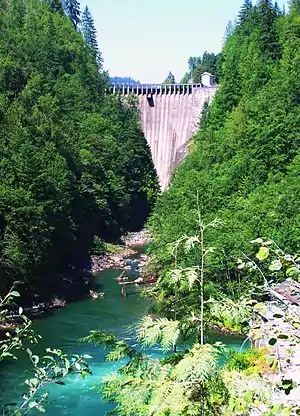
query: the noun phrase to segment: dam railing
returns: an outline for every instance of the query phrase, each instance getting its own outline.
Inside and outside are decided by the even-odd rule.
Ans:
[[[152,94],[150,95],[169,94],[191,94],[197,90],[212,90],[218,88],[215,86],[207,87],[200,83],[198,84],[123,84],[120,83],[116,84],[111,84],[109,88],[109,92],[113,94],[118,94],[125,95],[130,94],[141,95],[145,95]]]

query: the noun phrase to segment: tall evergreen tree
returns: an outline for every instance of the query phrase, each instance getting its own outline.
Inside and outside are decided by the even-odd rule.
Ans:
[[[188,65],[190,73],[192,73],[195,69],[196,67],[202,63],[202,58],[200,57],[190,57],[188,60]]]
[[[175,84],[176,80],[175,82],[175,78],[172,72],[170,70],[167,77],[163,82],[163,84]]]
[[[95,26],[94,20],[90,10],[89,10],[88,6],[86,6],[82,14],[81,30],[83,37],[87,44],[95,55],[96,62],[100,70],[102,67],[102,58],[101,53],[99,50],[97,39],[97,32]]]
[[[242,6],[240,11],[238,15],[238,22],[240,23],[244,22],[247,18],[251,9],[252,9],[252,1],[250,0],[245,0],[243,6]]]
[[[274,9],[277,16],[282,15],[283,13],[277,1],[275,1],[274,5]]]
[[[93,54],[82,37],[75,32],[67,14],[54,11],[48,0],[0,0],[0,109],[0,295],[8,289],[15,280],[22,280],[25,275],[24,297],[36,293],[47,300],[54,293],[72,297],[73,291],[66,288],[60,274],[76,269],[81,270],[89,265],[89,255],[94,236],[111,241],[127,231],[140,229],[149,213],[148,198],[154,200],[151,183],[157,184],[149,147],[140,127],[138,112],[134,105],[125,106],[117,96],[105,94],[108,75],[97,70]],[[78,274],[72,272],[74,285],[85,284]],[[53,8],[60,3],[52,1]]]
[[[63,12],[63,5],[61,0],[48,0],[48,5],[49,3],[50,8],[56,11]]]
[[[291,12],[299,12],[300,14],[300,0],[290,0],[289,5],[290,3],[290,8]]]
[[[278,244],[295,253],[299,246],[299,233],[295,232],[299,214],[299,205],[295,204],[299,193],[299,185],[294,182],[300,168],[299,143],[300,109],[299,102],[300,80],[299,72],[300,64],[300,0],[293,0],[290,13],[286,16],[277,16],[271,1],[261,0],[251,10],[246,20],[235,28],[234,32],[228,39],[222,51],[222,81],[213,102],[201,124],[200,129],[193,142],[194,149],[173,174],[170,187],[162,196],[150,220],[149,225],[154,239],[150,246],[150,253],[154,254],[162,280],[168,285],[167,271],[174,267],[173,257],[165,252],[167,244],[178,240],[182,235],[192,235],[196,228],[195,207],[200,206],[202,219],[221,218],[224,224],[225,233],[213,232],[207,239],[222,252],[218,261],[212,260],[209,266],[209,272],[214,291],[218,284],[223,288],[228,282],[228,293],[232,290],[233,285],[243,290],[235,268],[231,268],[232,260],[240,255],[242,245],[258,235],[271,235]],[[182,250],[182,263],[188,268],[194,259],[187,256],[186,251]],[[176,268],[181,255],[176,253]]]
[[[230,20],[229,20],[226,26],[225,31],[223,37],[223,45],[225,44],[230,35],[232,35],[234,31],[234,25],[232,21]]]
[[[258,5],[259,18],[258,18],[259,40],[259,47],[260,51],[265,58],[270,58],[274,60],[278,59],[280,54],[279,41],[275,22],[276,24],[277,15],[274,7],[271,0],[261,0]]]
[[[76,30],[80,22],[80,3],[76,0],[64,0],[64,6],[66,13],[70,18],[70,19]]]

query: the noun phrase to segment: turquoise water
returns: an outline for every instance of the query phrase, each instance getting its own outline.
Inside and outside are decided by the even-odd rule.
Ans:
[[[50,416],[59,416],[66,415],[79,416],[83,415],[92,416],[101,416],[111,409],[110,405],[101,402],[101,397],[93,387],[99,382],[103,376],[112,372],[119,366],[115,363],[105,362],[105,351],[98,347],[88,344],[82,344],[77,342],[79,338],[87,335],[91,329],[100,329],[112,333],[134,345],[133,335],[128,328],[147,312],[150,304],[148,300],[138,296],[139,287],[135,285],[127,287],[127,298],[125,299],[121,296],[120,287],[115,279],[120,273],[120,270],[109,270],[100,273],[95,279],[95,290],[106,292],[105,296],[96,300],[88,299],[70,304],[65,308],[57,311],[53,314],[34,323],[35,330],[42,336],[37,352],[42,355],[46,347],[59,348],[66,352],[81,354],[87,353],[94,357],[89,361],[93,374],[83,381],[80,376],[73,376],[68,378],[64,386],[56,385],[48,387],[49,395],[49,402],[47,406],[46,414]],[[22,393],[27,391],[23,381],[31,375],[26,369],[27,361],[22,358],[16,362],[1,367],[0,389],[1,393],[0,397],[2,403],[18,401]],[[221,341],[234,349],[239,349],[243,341],[240,337],[221,336],[213,334],[212,341]],[[153,357],[159,357],[163,354],[159,347],[146,350]]]

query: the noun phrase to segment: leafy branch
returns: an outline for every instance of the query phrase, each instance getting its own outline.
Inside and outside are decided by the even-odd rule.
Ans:
[[[17,351],[22,350],[27,354],[30,362],[30,371],[33,371],[33,376],[25,381],[28,387],[28,392],[22,396],[22,401],[19,405],[13,406],[9,405],[5,406],[5,414],[12,416],[16,416],[27,415],[34,409],[45,413],[44,403],[48,397],[48,392],[43,390],[47,386],[53,384],[64,385],[63,378],[72,374],[80,374],[84,379],[90,372],[91,374],[87,361],[91,357],[87,355],[65,354],[60,349],[46,349],[47,355],[41,356],[35,355],[27,345],[34,345],[38,343],[42,336],[36,334],[32,328],[32,321],[25,316],[21,307],[18,307],[15,301],[21,295],[15,290],[16,282],[7,295],[0,299],[0,326],[6,330],[4,339],[0,339],[0,362],[9,359],[17,360]],[[17,308],[18,313],[12,313]]]

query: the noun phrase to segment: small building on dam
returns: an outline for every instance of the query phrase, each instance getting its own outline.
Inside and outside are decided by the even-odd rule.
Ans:
[[[188,145],[191,138],[197,130],[199,119],[205,104],[211,102],[218,87],[214,83],[214,77],[208,73],[204,73],[202,77],[202,84],[196,84],[192,83],[186,84],[159,84],[155,85],[143,84],[112,84],[110,87],[110,93],[118,93],[122,95],[134,94],[138,98],[142,128],[152,153],[152,157],[159,177],[161,188],[163,190],[167,189],[172,171],[186,156],[188,152]]]

